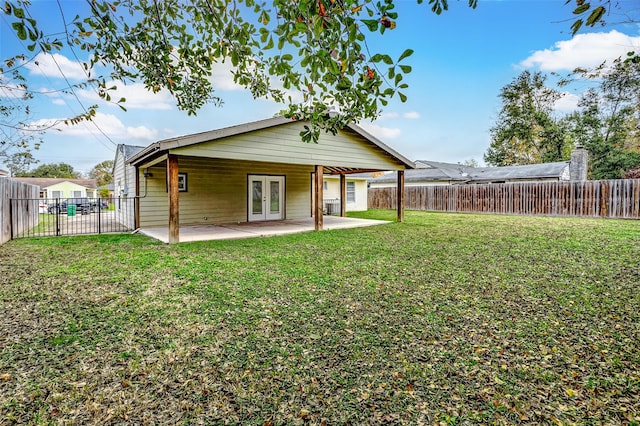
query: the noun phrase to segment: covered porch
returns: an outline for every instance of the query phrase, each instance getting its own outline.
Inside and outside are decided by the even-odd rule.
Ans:
[[[260,222],[250,222],[229,224],[193,225],[181,225],[179,229],[180,241],[185,242],[216,240],[228,240],[261,237],[265,237],[314,231],[316,227],[314,217]],[[387,221],[331,216],[324,216],[323,221],[323,230],[343,229],[374,226],[391,223]],[[170,237],[169,226],[165,227],[157,227],[141,228],[138,232],[166,243],[170,243]]]
[[[323,134],[317,143],[304,143],[299,139],[304,123],[278,117],[257,122],[156,142],[132,157],[129,162],[136,170],[136,228],[144,230],[156,229],[159,233],[157,238],[170,244],[202,238],[192,234],[209,234],[222,235],[233,231],[232,235],[223,238],[238,238],[242,235],[255,236],[328,229],[346,223],[356,224],[346,217],[347,186],[346,176],[357,173],[385,171],[396,171],[398,184],[398,221],[403,221],[404,203],[404,169],[413,168],[413,163],[355,125],[350,125],[335,134]],[[324,174],[339,177],[339,212],[341,222],[324,217]],[[223,224],[246,224],[241,227]]]

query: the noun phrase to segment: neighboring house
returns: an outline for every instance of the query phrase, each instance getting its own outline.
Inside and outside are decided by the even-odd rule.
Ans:
[[[135,167],[127,164],[127,160],[145,148],[142,146],[138,146],[122,144],[118,144],[116,148],[116,152],[114,160],[113,173],[113,187],[114,197],[123,197],[128,196],[131,191],[132,195],[135,191]]]
[[[74,198],[79,198],[84,197],[93,198],[97,198],[97,187],[95,179],[80,179],[58,178],[43,178],[21,177],[14,177],[13,180],[33,185],[40,186],[40,198],[46,199],[61,198],[59,199]]]
[[[347,175],[346,180],[345,192],[346,194],[346,211],[367,211],[367,185],[368,175],[358,174],[356,175]],[[327,214],[339,214],[340,190],[341,192],[340,183],[341,181],[339,176],[331,175],[325,175],[324,180],[323,197],[325,201],[325,209]]]
[[[555,181],[586,180],[587,160],[586,151],[578,147],[572,154],[571,161],[514,166],[492,167],[473,167],[457,164],[420,160],[415,161],[416,168],[405,173],[405,186],[445,185],[464,184],[482,184],[520,182]],[[396,176],[392,174],[386,174],[369,180],[369,188],[379,188],[395,186],[396,182]]]
[[[117,144],[113,168],[113,182],[109,189],[112,191],[113,197],[112,201],[114,205],[115,213],[117,220],[131,229],[135,228],[135,212],[133,202],[127,198],[136,195],[136,168],[127,163],[127,160],[144,149],[144,147],[140,146],[121,144]]]
[[[0,177],[8,177],[9,173],[8,171],[0,169]]]
[[[169,242],[179,242],[179,226],[307,218],[314,216],[316,229],[323,229],[322,208],[316,208],[323,200],[324,176],[333,175],[346,185],[348,174],[377,171],[394,170],[399,175],[414,167],[413,163],[356,125],[349,125],[335,134],[322,133],[317,143],[303,143],[299,134],[308,123],[277,117],[221,129],[164,140],[152,144],[131,157],[127,163],[136,169],[139,208],[136,209],[136,227],[169,227]],[[398,204],[398,218],[402,219],[403,203]]]

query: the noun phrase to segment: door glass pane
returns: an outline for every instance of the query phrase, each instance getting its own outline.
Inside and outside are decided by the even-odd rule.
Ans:
[[[263,212],[262,206],[263,190],[261,181],[252,181],[252,214],[262,214]]]
[[[279,193],[280,185],[278,181],[270,181],[270,207],[269,209],[270,213],[278,213],[280,210],[280,206]]]

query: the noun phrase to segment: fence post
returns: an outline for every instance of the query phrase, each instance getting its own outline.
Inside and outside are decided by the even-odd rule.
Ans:
[[[607,181],[601,181],[601,195],[600,193],[601,199],[601,209],[600,213],[601,217],[605,217],[607,216],[608,204],[608,189],[607,184],[606,186]]]
[[[98,234],[101,234],[101,213],[102,207],[101,198],[98,198],[97,203],[98,224]]]
[[[55,200],[55,206],[56,206],[54,210],[56,217],[56,236],[60,236],[60,225],[59,221],[60,211],[59,213],[60,207],[60,200],[61,199],[57,198]]]
[[[10,235],[10,239],[13,240],[14,238],[14,234],[13,215],[13,199],[9,198],[9,219]]]

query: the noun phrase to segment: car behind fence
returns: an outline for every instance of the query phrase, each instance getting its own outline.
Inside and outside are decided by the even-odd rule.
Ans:
[[[104,199],[100,198],[76,198],[58,199],[10,199],[10,208],[11,239],[30,237],[113,233],[130,231],[133,227],[135,212],[135,198],[127,198]]]

